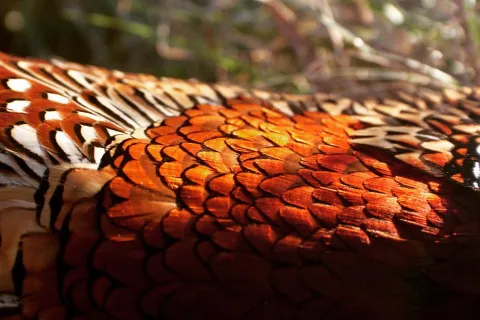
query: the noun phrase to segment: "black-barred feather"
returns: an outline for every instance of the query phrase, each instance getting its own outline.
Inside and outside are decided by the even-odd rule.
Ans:
[[[406,86],[383,96],[354,99],[327,94],[295,95],[245,89],[236,86],[131,74],[57,60],[49,62],[0,54],[0,231],[2,238],[0,249],[0,290],[12,292],[13,284],[10,274],[16,261],[20,239],[26,234],[42,234],[26,242],[25,265],[29,272],[48,269],[50,261],[37,264],[34,257],[36,249],[50,258],[57,257],[57,233],[68,233],[75,242],[96,243],[98,230],[82,230],[97,224],[110,232],[112,247],[139,235],[121,228],[125,220],[153,239],[143,239],[132,244],[133,260],[144,254],[135,251],[140,242],[148,243],[152,252],[183,237],[183,232],[194,225],[204,237],[218,228],[225,228],[213,246],[201,251],[198,244],[185,243],[206,256],[195,257],[207,264],[210,254],[219,248],[242,252],[266,252],[265,259],[253,262],[260,265],[275,258],[268,246],[280,244],[288,248],[295,240],[280,237],[269,224],[282,228],[287,225],[305,237],[286,260],[297,262],[301,250],[312,250],[316,243],[331,237],[327,226],[347,221],[355,226],[339,226],[345,237],[342,241],[331,240],[327,246],[348,249],[348,241],[366,230],[382,236],[397,234],[376,220],[369,225],[362,224],[367,210],[372,216],[395,212],[399,215],[400,230],[427,225],[421,232],[433,234],[442,223],[443,198],[439,198],[440,191],[410,179],[401,178],[401,183],[392,178],[388,163],[404,163],[411,178],[417,173],[434,184],[438,181],[468,194],[468,208],[480,187],[480,88],[434,88]],[[151,214],[163,220],[168,214],[169,239],[156,239],[142,218]],[[432,191],[419,200],[411,194],[410,182],[419,190]],[[113,208],[110,217],[90,217],[91,211]],[[426,218],[409,209],[411,197],[424,211]],[[292,284],[279,281],[281,289],[310,293],[306,288],[286,288]],[[235,238],[231,235],[240,232],[236,225],[246,224],[252,227]],[[383,163],[368,156],[368,150],[373,148],[376,156],[389,159]],[[385,196],[396,185],[398,203]],[[76,239],[70,225],[80,230],[85,239]],[[380,172],[385,185],[370,177]],[[439,212],[430,211],[428,200],[434,203]],[[179,220],[185,223],[185,230],[175,229]],[[341,212],[336,206],[355,203]],[[210,215],[194,216],[206,208]],[[206,201],[204,197],[207,191],[215,196]],[[174,249],[172,261],[181,260]],[[307,215],[308,209],[316,213],[315,218]],[[73,210],[78,220],[69,221]],[[154,200],[151,208],[144,198]],[[272,238],[258,240],[266,233]],[[383,197],[376,207],[375,197]],[[210,181],[213,175],[217,178],[216,185]],[[326,132],[308,132],[312,128]],[[222,257],[226,266],[230,257]],[[360,207],[370,200],[370,207]],[[249,236],[249,246],[242,242]],[[459,230],[455,235],[472,231]],[[226,192],[217,186],[228,186]],[[34,307],[31,316],[35,317],[37,311]],[[361,198],[357,190],[365,191]],[[282,195],[270,200],[270,195]],[[314,254],[307,258],[315,262]],[[322,227],[312,226],[320,221]]]

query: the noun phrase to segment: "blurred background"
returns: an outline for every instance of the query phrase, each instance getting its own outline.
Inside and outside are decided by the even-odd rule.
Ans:
[[[480,61],[477,54],[480,42],[480,3],[472,0],[211,0],[0,0],[0,50],[20,55],[47,58],[54,57],[126,71],[215,82],[229,82],[252,87],[298,92],[327,91],[353,95],[372,90],[378,90],[399,81],[422,84],[431,83],[448,86],[480,84]]]

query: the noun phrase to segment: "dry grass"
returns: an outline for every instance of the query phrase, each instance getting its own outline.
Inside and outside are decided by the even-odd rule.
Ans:
[[[384,87],[393,82],[430,83],[443,86],[480,84],[480,62],[477,53],[480,42],[478,8],[473,0],[401,0],[393,1],[371,0],[202,0],[161,0],[1,0],[0,13],[3,24],[0,30],[0,49],[17,54],[44,57],[60,56],[66,59],[130,71],[184,78],[194,77],[206,81],[224,81],[265,88],[299,92],[324,91],[347,93],[363,92]]]

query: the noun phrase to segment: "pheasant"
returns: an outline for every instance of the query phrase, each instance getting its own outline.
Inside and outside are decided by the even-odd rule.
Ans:
[[[0,55],[0,268],[1,312],[12,319],[373,319],[478,318],[480,297],[480,124],[480,88],[437,89],[407,86],[386,97],[373,97],[354,100],[326,94],[294,95],[244,89],[234,86],[123,73],[58,60],[46,61]]]

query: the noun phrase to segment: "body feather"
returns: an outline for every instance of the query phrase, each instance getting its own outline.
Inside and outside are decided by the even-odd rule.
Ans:
[[[239,87],[124,73],[61,61],[46,62],[1,55],[0,60],[0,170],[0,232],[2,236],[0,282],[3,290],[12,292],[19,279],[24,319],[336,319],[349,317],[402,319],[458,315],[471,316],[480,297],[478,184],[480,180],[478,124],[479,102],[477,88],[440,89],[407,87],[388,96],[356,100],[324,94],[292,95],[244,89]],[[25,272],[14,279],[7,275],[20,268]]]

